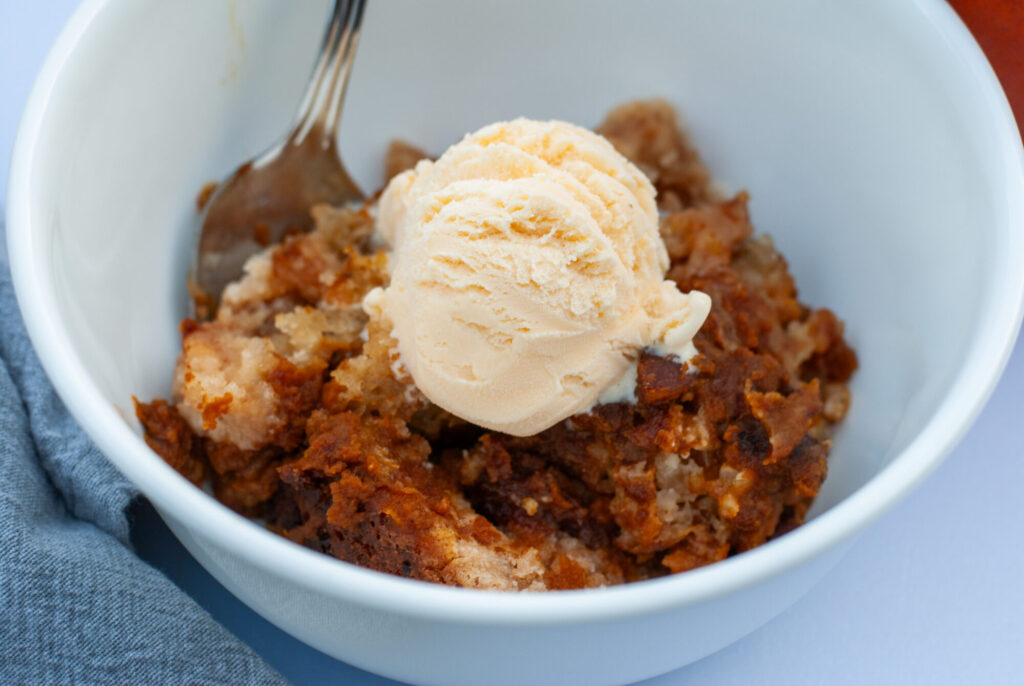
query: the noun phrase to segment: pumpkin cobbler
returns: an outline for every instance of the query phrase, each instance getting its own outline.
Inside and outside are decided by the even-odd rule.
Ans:
[[[701,567],[757,546],[799,526],[826,477],[831,432],[850,406],[847,383],[858,364],[835,314],[802,304],[785,261],[768,236],[754,234],[745,193],[723,198],[667,103],[652,100],[619,106],[592,133],[560,122],[517,120],[483,128],[433,161],[411,145],[393,142],[386,156],[387,189],[362,207],[313,207],[314,230],[269,247],[248,262],[243,276],[227,288],[212,322],[185,321],[170,399],[135,404],[148,444],[181,474],[239,513],[262,520],[280,536],[354,564],[410,578],[473,588],[516,590],[575,589],[642,580]]]

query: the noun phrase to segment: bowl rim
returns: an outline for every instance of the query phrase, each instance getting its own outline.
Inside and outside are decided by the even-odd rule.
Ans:
[[[168,516],[228,553],[312,591],[354,604],[405,616],[467,624],[522,626],[555,625],[632,617],[707,601],[774,577],[838,545],[887,511],[928,475],[962,438],[989,398],[1014,347],[1024,308],[1024,149],[1006,97],[982,51],[953,9],[942,0],[915,0],[915,5],[949,47],[969,65],[974,95],[984,102],[986,122],[1001,147],[985,162],[998,172],[995,191],[1006,204],[1006,235],[1012,249],[1004,251],[1002,292],[993,297],[995,313],[972,339],[966,361],[953,382],[950,393],[911,443],[887,465],[856,491],[792,533],[743,554],[683,574],[607,588],[530,594],[462,589],[401,578],[352,565],[295,544],[238,515],[181,477],[151,450],[100,393],[71,347],[70,337],[57,315],[56,299],[48,270],[33,267],[45,263],[36,238],[32,168],[46,110],[57,80],[85,33],[112,0],[87,0],[79,6],[50,51],[37,78],[23,114],[16,139],[8,189],[7,236],[13,282],[27,330],[43,366],[73,416],[112,463]]]

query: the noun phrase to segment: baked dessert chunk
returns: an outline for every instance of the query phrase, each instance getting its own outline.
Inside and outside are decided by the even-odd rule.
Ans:
[[[612,111],[597,130],[647,175],[659,193],[660,229],[671,263],[667,276],[683,291],[699,290],[711,296],[712,311],[694,340],[699,355],[686,362],[645,350],[638,361],[635,401],[601,404],[535,435],[516,437],[473,426],[428,401],[404,369],[388,324],[365,313],[360,303],[370,289],[388,284],[387,258],[375,242],[373,206],[358,209],[314,208],[315,230],[270,248],[247,263],[245,275],[225,292],[216,320],[201,324],[185,321],[171,402],[136,403],[148,443],[182,474],[197,484],[209,481],[217,498],[243,514],[264,518],[270,528],[291,540],[365,567],[417,579],[476,588],[519,590],[572,589],[634,581],[693,569],[754,547],[799,526],[826,476],[830,430],[845,416],[850,400],[847,382],[858,364],[834,313],[802,305],[787,266],[767,236],[753,234],[745,193],[722,199],[667,102],[628,103]],[[394,144],[384,165],[390,176],[412,166],[423,154],[408,144]]]

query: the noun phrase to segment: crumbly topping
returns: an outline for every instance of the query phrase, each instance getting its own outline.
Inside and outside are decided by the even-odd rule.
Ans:
[[[374,251],[372,211],[315,207],[316,228],[250,259],[245,276],[226,291],[216,322],[185,322],[172,400],[136,404],[149,444],[182,474],[198,484],[210,478],[216,497],[241,512],[265,518],[272,529],[302,544],[350,562],[397,575],[474,588],[534,590],[601,586],[685,571],[756,546],[799,525],[826,476],[830,428],[844,417],[851,401],[847,384],[857,359],[844,340],[842,324],[831,311],[802,305],[786,264],[767,236],[754,236],[744,193],[722,200],[667,103],[657,101],[619,106],[597,130],[646,173],[659,192],[660,230],[671,262],[668,275],[682,291],[699,290],[711,295],[712,312],[694,340],[698,354],[687,366],[647,349],[638,359],[634,402],[603,403],[534,436],[514,437],[474,427],[426,401],[398,362],[388,323],[366,316],[359,304],[368,291],[387,284],[386,257]],[[389,151],[388,174],[410,168],[423,153],[400,144]]]

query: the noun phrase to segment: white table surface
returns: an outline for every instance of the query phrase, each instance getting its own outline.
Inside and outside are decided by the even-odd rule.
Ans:
[[[999,387],[971,431],[947,460],[915,493],[863,533],[841,563],[798,603],[758,631],[718,653],[681,670],[644,682],[644,686],[687,684],[1024,684],[1024,441],[1013,432],[1024,424],[1024,343],[1019,343]],[[140,555],[159,568],[294,684],[382,685],[395,683],[345,665],[296,641],[251,612],[208,575],[178,543],[151,509],[142,510],[133,533]],[[11,150],[20,112],[43,57],[76,4],[76,0],[0,0],[0,190],[4,198]]]

